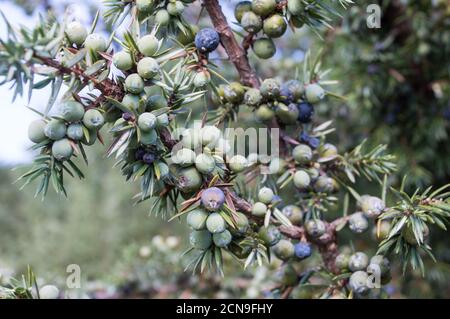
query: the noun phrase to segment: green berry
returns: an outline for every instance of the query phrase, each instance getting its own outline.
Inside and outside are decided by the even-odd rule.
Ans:
[[[85,41],[87,37],[87,31],[85,27],[79,22],[77,21],[73,21],[68,25],[66,29],[66,33],[70,41],[75,44],[79,46],[83,44]]]
[[[126,94],[122,100],[122,102],[121,103],[126,107],[131,110],[136,111],[139,109],[140,103],[140,96],[132,94]]]
[[[187,218],[187,223],[192,229],[197,230],[202,230],[206,228],[206,218],[207,220],[209,214],[205,211],[202,209],[196,209],[188,213]]]
[[[236,155],[232,157],[229,162],[229,165],[231,169],[234,173],[239,173],[243,171],[247,166],[247,160],[244,156],[240,155]]]
[[[344,253],[340,253],[337,257],[336,255],[335,264],[335,266],[342,272],[343,272],[348,269],[349,260],[350,258],[349,254]]]
[[[244,99],[245,104],[249,105],[250,106],[257,106],[261,103],[262,99],[262,95],[260,94],[259,90],[254,88],[250,88],[245,92]]]
[[[297,119],[299,115],[299,111],[296,105],[292,103],[288,105],[286,105],[282,103],[278,103],[277,106],[275,113],[280,122],[287,125],[292,124],[290,125],[295,124],[297,123]]]
[[[194,42],[195,38],[195,36],[199,30],[199,27],[196,25],[189,25],[185,32],[181,30],[178,32],[177,37],[177,41],[186,46]]]
[[[186,148],[182,148],[176,152],[175,156],[172,156],[172,160],[177,164],[183,167],[191,166],[195,163],[196,155],[194,151],[190,149]]]
[[[320,157],[325,158],[330,158],[335,157],[338,153],[338,151],[335,145],[329,143],[325,143],[320,149]]]
[[[236,212],[236,221],[237,231],[241,234],[245,234],[249,227],[249,221],[247,217],[247,216],[242,213],[238,212]]]
[[[243,14],[241,22],[242,27],[248,32],[252,33],[256,33],[260,31],[261,30],[263,26],[263,22],[260,16],[256,15],[253,11],[248,11]]]
[[[44,285],[46,286],[42,286],[39,290],[39,295],[40,299],[57,299],[59,296],[59,290],[56,286],[52,285]]]
[[[83,123],[88,129],[99,130],[104,124],[104,118],[101,112],[95,109],[90,109],[85,112],[85,113],[83,117]]]
[[[155,115],[151,113],[146,112],[141,114],[138,119],[138,125],[139,127],[142,131],[147,132],[151,130],[156,126],[156,122],[157,120]]]
[[[350,256],[349,261],[349,269],[353,272],[366,269],[369,263],[369,261],[368,257],[365,253],[361,252],[357,252]]]
[[[157,141],[158,136],[157,132],[153,129],[146,132],[142,132],[140,138],[140,143],[144,145],[155,145],[155,144]]]
[[[201,130],[201,141],[202,145],[207,146],[211,148],[215,146],[221,135],[221,131],[217,127],[209,125],[204,127]]]
[[[202,184],[202,177],[195,167],[189,167],[187,168],[183,168],[177,171],[178,188],[179,188],[181,192],[186,193],[190,193],[194,192],[198,190]]]
[[[309,103],[316,103],[323,99],[324,98],[326,93],[324,89],[320,86],[317,84],[310,84],[306,86],[305,90],[305,94],[306,98]]]
[[[223,248],[228,246],[231,242],[232,241],[232,237],[231,233],[227,230],[225,230],[222,232],[213,234],[213,241],[215,245],[215,246]]]
[[[158,49],[159,43],[158,39],[153,35],[149,34],[142,37],[138,40],[137,44],[140,52],[147,57],[151,57],[151,56],[155,55]]]
[[[211,246],[212,242],[212,237],[211,233],[206,230],[201,230],[199,231],[194,231],[190,233],[189,239],[192,246],[197,249],[204,250],[208,249]]]
[[[60,120],[54,119],[53,119],[49,122],[48,122],[44,129],[44,132],[45,136],[53,140],[59,140],[63,138],[66,134],[66,126],[64,122]]]
[[[323,193],[330,193],[334,191],[335,189],[335,181],[331,178],[327,176],[320,176],[316,181],[314,184],[314,189],[316,192]]]
[[[274,225],[270,225],[267,227],[261,227],[261,228],[258,233],[259,236],[267,246],[273,246],[277,244],[281,239],[281,234],[277,227],[273,226]]]
[[[263,28],[264,32],[268,37],[273,38],[277,38],[282,36],[285,32],[287,28],[287,24],[283,16],[279,14],[275,14],[265,19],[263,23]]]
[[[224,88],[224,96],[227,101],[231,103],[237,104],[241,102],[242,102],[245,92],[245,90],[241,83],[236,82],[232,82]]]
[[[149,97],[146,103],[147,105],[147,109],[152,110],[159,109],[167,107],[167,100],[161,95],[154,95]]]
[[[71,144],[69,140],[67,139],[60,139],[62,140],[55,141],[52,146],[52,154],[57,160],[61,161],[65,161],[69,159],[73,154],[73,149]]]
[[[321,220],[317,219],[310,219],[312,220],[308,220],[305,225],[306,232],[311,236],[316,238],[322,236],[326,231],[326,227],[325,223]]]
[[[76,101],[66,101],[60,106],[60,110],[61,116],[65,121],[70,122],[74,122],[79,121],[82,119],[85,112],[84,108],[82,104]]]
[[[83,139],[84,135],[83,127],[81,124],[77,123],[72,123],[74,124],[70,124],[67,128],[67,135],[71,140],[78,141]]]
[[[87,36],[85,42],[85,47],[90,50],[91,50],[96,53],[98,52],[102,52],[106,51],[107,47],[107,45],[106,41],[102,35],[93,33]]]
[[[257,119],[264,122],[267,121],[271,120],[275,115],[275,113],[268,105],[264,104],[263,104],[256,110],[255,115]]]
[[[45,132],[45,128],[47,124],[44,120],[34,120],[36,121],[31,122],[28,128],[28,136],[31,141],[35,143],[40,143],[46,140],[47,138]]]
[[[363,271],[355,271],[351,276],[349,280],[348,286],[355,294],[360,295],[364,295],[368,293],[369,291],[368,282],[369,278],[367,273]]]
[[[269,188],[268,187],[264,187],[260,189],[258,193],[258,197],[259,201],[265,204],[269,204],[272,202],[274,195],[273,191]]]
[[[299,15],[303,13],[304,7],[302,0],[288,0],[287,7],[288,11],[293,15]]]
[[[368,273],[369,271],[369,267],[372,268],[374,268],[369,266],[372,265],[378,265],[380,269],[381,275],[384,276],[388,274],[390,270],[390,264],[389,260],[385,257],[381,255],[374,255],[370,260],[368,268]]]
[[[368,218],[375,218],[379,216],[383,211],[385,208],[385,204],[380,198],[372,196],[362,196],[360,205],[363,212]]]
[[[206,221],[206,227],[208,231],[214,234],[223,232],[226,228],[226,223],[222,216],[218,213],[211,213],[208,217]]]
[[[184,10],[184,4],[180,1],[174,1],[176,2],[172,2],[168,3],[167,7],[167,11],[170,15],[174,16],[178,16],[182,14]]]
[[[164,127],[168,126],[170,121],[167,113],[165,113],[158,116],[157,117],[157,126],[160,127]]]
[[[115,54],[114,53],[113,59],[113,63],[119,70],[126,71],[130,70],[133,67],[134,63],[130,53],[129,53],[125,51],[122,51]]]
[[[268,15],[275,11],[277,4],[276,0],[252,0],[252,11],[257,14],[263,17]]]
[[[187,129],[183,131],[181,140],[182,144],[185,148],[188,148],[194,150],[198,148],[202,145],[202,134],[201,129],[195,128],[191,128],[193,129]]]
[[[125,81],[125,87],[127,91],[133,94],[139,94],[143,92],[144,88],[144,82],[140,75],[135,73],[133,74],[128,75]]]
[[[154,4],[154,0],[136,0],[136,6],[138,11],[146,13],[150,12],[152,9]]]
[[[251,1],[240,1],[235,7],[234,13],[236,20],[240,23],[244,13],[251,11],[252,8]]]
[[[261,85],[260,90],[261,93],[263,97],[268,98],[276,98],[280,96],[280,84],[277,80],[269,78],[270,79],[265,79]]]
[[[280,158],[273,158],[270,163],[269,166],[269,170],[270,174],[281,174],[285,171],[287,164],[285,160]]]
[[[412,228],[411,225],[407,225],[409,226],[404,227],[402,233],[403,238],[408,244],[413,245],[418,245],[418,240],[417,242],[416,237]],[[422,234],[424,241],[428,238],[429,234],[429,229],[427,225],[425,225],[424,230],[423,228]]]
[[[289,93],[292,97],[293,101],[296,101],[301,98],[304,93],[304,87],[300,81],[296,80],[290,80],[283,84],[287,89]]]
[[[160,25],[162,26],[166,26],[169,24],[170,20],[170,16],[167,10],[161,9],[162,10],[158,10],[155,15],[155,23]]]
[[[159,76],[160,70],[160,66],[158,62],[154,59],[150,57],[145,57],[138,62],[137,67],[138,74],[144,79],[148,80],[149,79],[157,78]]]
[[[300,207],[299,207],[295,205],[287,205],[289,206],[285,206],[282,210],[282,213],[290,220],[292,224],[297,225],[301,224],[301,223],[303,219],[303,213]]]
[[[261,217],[265,216],[266,213],[268,208],[267,208],[266,204],[265,204],[261,202],[257,202],[253,205],[252,210],[252,215],[259,217]]]
[[[274,56],[276,52],[276,47],[274,43],[270,38],[263,37],[254,41],[253,45],[252,46],[253,50],[256,55],[257,56],[262,59],[268,59]]]
[[[301,170],[295,172],[293,180],[294,182],[294,184],[297,188],[304,189],[308,187],[311,181],[310,182],[310,177],[305,171]]]
[[[300,164],[304,164],[309,162],[312,160],[312,156],[313,156],[311,148],[309,146],[302,144],[296,146],[293,150],[293,156],[296,162]]]
[[[196,88],[201,88],[207,85],[210,81],[210,77],[209,73],[202,71],[197,73],[196,73],[193,80],[193,83]]]
[[[368,228],[369,225],[367,220],[363,213],[355,213],[350,216],[349,221],[348,220],[350,230],[355,233],[361,233],[365,232]]]
[[[272,248],[273,252],[277,258],[281,259],[281,260],[285,261],[293,257],[294,255],[294,246],[290,241],[282,239]]]
[[[203,174],[210,174],[214,169],[216,165],[214,158],[211,155],[202,153],[202,154],[197,155],[195,161],[195,165],[198,171]]]

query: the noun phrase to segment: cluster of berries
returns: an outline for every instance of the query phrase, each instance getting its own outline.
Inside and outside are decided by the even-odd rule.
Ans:
[[[103,125],[105,121],[101,112],[95,109],[90,109],[86,110],[82,104],[72,99],[61,104],[59,108],[59,113],[48,120],[46,119],[34,120],[29,126],[28,133],[29,139],[33,142],[43,146],[47,150],[49,150],[55,159],[59,161],[65,161],[71,158],[78,143],[89,145],[93,145],[97,138],[97,132]]]

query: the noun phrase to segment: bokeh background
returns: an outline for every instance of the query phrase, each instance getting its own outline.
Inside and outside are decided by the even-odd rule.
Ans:
[[[45,201],[34,198],[33,187],[22,189],[14,182],[33,155],[28,149],[27,126],[36,116],[26,108],[28,102],[20,97],[13,101],[7,86],[0,87],[0,280],[23,273],[29,264],[39,277],[39,282],[57,284],[70,297],[140,297],[153,298],[176,297],[272,297],[268,292],[274,284],[270,275],[278,265],[274,262],[266,267],[244,271],[237,261],[228,260],[224,278],[211,275],[196,275],[184,270],[185,262],[181,255],[186,248],[188,229],[182,221],[169,222],[150,213],[151,202],[135,206],[131,197],[138,192],[138,185],[125,183],[118,170],[113,168],[114,160],[105,158],[103,146],[97,145],[89,150],[90,166],[85,168],[85,181],[68,180],[69,199],[50,194]],[[390,152],[397,154],[400,170],[392,180],[394,185],[407,173],[409,190],[426,185],[442,186],[450,181],[450,4],[446,1],[380,1],[383,12],[381,29],[368,29],[366,25],[366,6],[377,1],[361,1],[333,21],[334,29],[324,29],[317,34],[303,28],[276,41],[278,52],[270,61],[259,61],[249,56],[262,78],[277,76],[286,79],[294,76],[293,71],[302,61],[308,49],[313,55],[323,48],[323,64],[332,69],[329,78],[340,81],[332,90],[347,97],[346,101],[328,99],[318,109],[320,119],[334,119],[337,130],[330,139],[343,151],[351,149],[367,137],[370,144],[388,143]],[[450,298],[450,245],[448,233],[435,231],[431,238],[438,262],[427,261],[427,276],[409,270],[404,276],[395,267],[392,284],[387,288],[391,297]],[[12,23],[32,26],[40,15],[52,10],[60,17],[66,12],[88,26],[101,4],[101,0],[0,0],[0,8]],[[377,244],[370,233],[355,240],[344,232],[341,240],[349,246],[374,252]],[[71,264],[80,265],[82,273],[82,289],[65,289],[66,267]],[[294,291],[293,298],[313,298],[321,288],[319,284]],[[49,93],[45,90],[36,91],[29,106],[41,109]],[[238,1],[221,1],[230,21],[234,21],[231,7]],[[236,76],[231,68],[223,67],[223,75],[232,78]],[[0,20],[0,38],[5,36],[6,29]],[[203,17],[199,24],[209,25],[208,17]],[[250,114],[241,114],[247,125]],[[321,257],[315,256],[309,263],[313,264]],[[227,62],[217,59],[221,66],[227,66]],[[100,25],[104,32],[108,32],[108,27]],[[359,189],[369,187],[361,183]]]

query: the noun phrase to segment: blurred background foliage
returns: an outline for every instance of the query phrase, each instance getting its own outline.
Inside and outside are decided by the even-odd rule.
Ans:
[[[343,19],[334,21],[335,29],[324,29],[319,36],[304,27],[276,41],[277,55],[269,61],[257,60],[250,52],[250,59],[262,78],[277,76],[285,80],[290,78],[308,50],[316,54],[322,49],[324,67],[332,68],[330,78],[340,81],[333,89],[346,97],[346,101],[327,99],[318,109],[318,121],[335,120],[336,132],[329,137],[342,150],[351,149],[367,137],[372,145],[384,143],[389,145],[389,151],[397,155],[400,167],[397,180],[408,174],[410,187],[429,185],[440,186],[450,181],[450,5],[446,0],[436,1],[378,1],[364,0],[343,13]],[[82,289],[67,290],[68,297],[150,297],[154,298],[175,297],[268,297],[273,284],[269,270],[279,266],[276,260],[266,267],[244,271],[236,261],[228,261],[224,279],[211,275],[198,276],[184,271],[184,259],[179,257],[186,248],[187,227],[177,221],[169,223],[149,213],[150,203],[134,206],[132,198],[138,191],[138,185],[126,184],[117,169],[113,168],[114,160],[104,158],[104,148],[98,146],[89,153],[91,166],[85,168],[86,181],[68,180],[69,200],[52,194],[43,202],[35,198],[31,187],[19,192],[19,186],[13,183],[20,173],[0,163],[0,281],[8,276],[23,273],[30,264],[43,281],[64,287],[67,264],[78,264],[82,271]],[[428,259],[426,278],[412,271],[403,277],[399,269],[394,269],[392,285],[388,287],[391,297],[440,298],[450,297],[450,245],[448,233],[431,231],[437,264]],[[30,15],[50,9],[63,13],[70,1],[33,0],[1,0],[15,3]],[[348,244],[348,248],[375,252],[374,236],[370,233],[352,242],[350,233],[340,232],[341,241]],[[366,25],[366,6],[372,3],[379,3],[383,11],[380,29],[368,29]],[[298,288],[291,294],[295,298],[313,298],[321,288],[320,281],[310,286]],[[241,112],[239,126],[255,125],[251,113]],[[93,16],[100,1],[83,1]],[[236,1],[222,1],[230,18]],[[232,68],[225,67],[221,69],[223,77],[232,78],[236,76]],[[193,107],[194,113],[202,112],[203,102]],[[199,24],[209,25],[208,18],[203,16]],[[366,193],[379,193],[380,189],[366,189]],[[225,64],[218,56],[215,62]],[[367,185],[358,185],[357,189],[364,189]]]

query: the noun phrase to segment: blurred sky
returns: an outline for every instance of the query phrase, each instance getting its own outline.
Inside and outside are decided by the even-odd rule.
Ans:
[[[13,93],[10,89],[10,85],[2,85],[0,89],[0,164],[11,166],[15,164],[27,162],[31,160],[31,155],[27,150],[31,144],[28,140],[27,135],[28,124],[39,116],[26,108],[28,104],[27,98],[18,97],[14,103],[12,101]],[[62,0],[55,0],[50,2],[55,10],[62,15],[67,4],[70,4],[70,13],[84,24],[89,25],[91,22],[91,15],[85,3],[88,3],[92,5],[100,2],[100,0],[68,1]],[[6,16],[13,26],[21,24],[31,28],[35,25],[39,13],[42,9],[36,11],[32,16],[26,15],[23,9],[9,1],[0,1],[0,9]],[[34,90],[32,101],[29,106],[33,108],[41,110],[45,107],[49,94],[50,89]],[[3,40],[7,35],[4,21],[0,18],[0,36]]]

